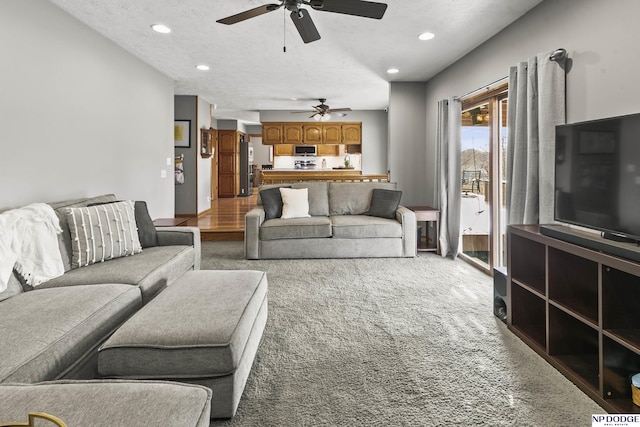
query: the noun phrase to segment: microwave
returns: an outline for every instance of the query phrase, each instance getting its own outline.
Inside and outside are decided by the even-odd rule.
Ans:
[[[297,145],[295,146],[294,147],[294,155],[297,156],[316,156],[317,152],[316,151],[316,146],[314,145]]]

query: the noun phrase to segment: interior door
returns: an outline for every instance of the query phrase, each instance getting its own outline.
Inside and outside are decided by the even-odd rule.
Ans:
[[[216,200],[218,197],[218,159],[219,150],[218,143],[218,134],[217,130],[213,130],[212,135],[212,142],[211,171],[211,200]]]

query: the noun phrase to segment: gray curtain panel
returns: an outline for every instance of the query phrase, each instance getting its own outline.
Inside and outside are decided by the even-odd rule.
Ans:
[[[461,201],[461,103],[458,99],[450,98],[438,102],[437,141],[439,160],[439,172],[438,176],[440,200],[440,233],[439,240],[442,257],[450,256],[455,259],[459,252],[460,243]]]
[[[552,52],[545,52],[509,68],[507,160],[507,178],[506,201],[508,224],[533,224],[553,222],[555,146],[555,126],[565,123],[565,81],[564,58],[556,61],[549,60]]]

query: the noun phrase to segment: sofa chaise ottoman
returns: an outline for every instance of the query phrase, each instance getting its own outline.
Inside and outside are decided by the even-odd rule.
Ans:
[[[0,386],[0,424],[22,425],[27,421],[28,413],[41,412],[57,417],[69,427],[120,427],[143,426],[182,427],[208,427],[210,423],[210,413],[211,391],[205,387],[194,385],[156,381],[142,381],[93,380],[89,381],[61,381],[33,384],[8,384]]]
[[[212,389],[211,418],[230,418],[235,414],[267,321],[267,278],[263,271],[193,271],[186,273],[128,320],[100,347],[98,355],[98,371],[103,377],[122,379],[162,379],[203,385]]]

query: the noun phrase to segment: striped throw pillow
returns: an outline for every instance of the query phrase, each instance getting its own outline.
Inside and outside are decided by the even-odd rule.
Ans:
[[[138,235],[133,201],[128,200],[107,204],[87,207],[69,208],[65,211],[69,226],[72,244],[72,268],[77,268],[108,260],[138,253],[142,251]]]

